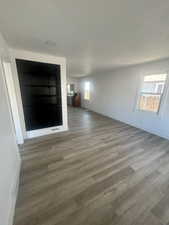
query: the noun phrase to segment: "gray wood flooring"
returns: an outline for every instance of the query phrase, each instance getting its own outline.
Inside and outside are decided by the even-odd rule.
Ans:
[[[169,225],[169,141],[125,124],[85,110],[69,108],[69,119],[70,131],[66,132],[30,140],[25,143],[21,152],[22,164],[20,186],[14,225],[144,225]]]

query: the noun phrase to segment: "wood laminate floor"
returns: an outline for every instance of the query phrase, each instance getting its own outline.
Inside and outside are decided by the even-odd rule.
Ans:
[[[23,147],[24,151],[21,151],[22,163],[20,186],[14,225],[142,225],[169,225],[169,141],[117,121],[102,116],[97,114],[79,109],[69,108],[69,119],[70,131],[27,141]]]

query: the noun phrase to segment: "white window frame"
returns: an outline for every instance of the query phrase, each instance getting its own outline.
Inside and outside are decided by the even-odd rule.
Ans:
[[[137,90],[136,103],[136,111],[141,112],[153,114],[158,115],[158,116],[161,115],[162,111],[162,109],[166,101],[165,101],[168,90],[169,82],[169,71],[161,72],[151,73],[140,76],[139,85],[138,92]],[[153,75],[157,75],[159,74],[166,74],[167,76],[164,87],[163,93],[161,95],[160,101],[158,109],[158,111],[156,112],[151,111],[147,110],[143,110],[139,108],[140,101],[142,90],[141,92],[144,82],[144,77],[146,76]]]

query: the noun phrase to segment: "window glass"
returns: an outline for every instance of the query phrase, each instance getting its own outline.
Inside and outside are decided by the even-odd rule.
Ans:
[[[84,90],[85,88],[84,93],[84,99],[86,100],[90,100],[90,82],[85,82],[85,85]]]
[[[142,110],[147,111],[158,112],[160,107],[160,104],[166,81],[167,77],[167,74],[157,74],[155,75],[148,75],[144,77],[144,81],[142,86],[139,98],[139,109]]]

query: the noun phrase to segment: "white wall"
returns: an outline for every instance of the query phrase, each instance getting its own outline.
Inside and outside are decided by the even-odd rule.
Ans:
[[[11,116],[8,99],[6,86],[5,85],[4,75],[2,71],[2,66],[0,63],[0,225],[8,225],[12,224],[15,202],[17,193],[15,189],[16,189],[16,185],[18,181],[18,177],[20,168],[20,160],[18,148],[16,142],[16,138],[14,134],[14,129],[12,121]],[[1,59],[10,59],[7,47],[1,35],[0,36],[0,55]]]
[[[136,110],[136,98],[141,81],[141,76],[149,74],[164,73],[168,72],[169,68],[169,60],[162,60],[156,62],[133,66],[112,71],[113,72],[103,72],[99,74],[94,74],[88,77],[82,78],[80,82],[80,87],[82,94],[82,105],[87,108],[96,112],[103,114],[107,116],[124,122],[158,135],[164,137],[169,138],[169,94],[167,93],[165,97],[164,102],[161,107],[160,113],[159,115],[149,112],[142,112]],[[84,81],[91,81],[91,101],[85,101],[84,99]]]

